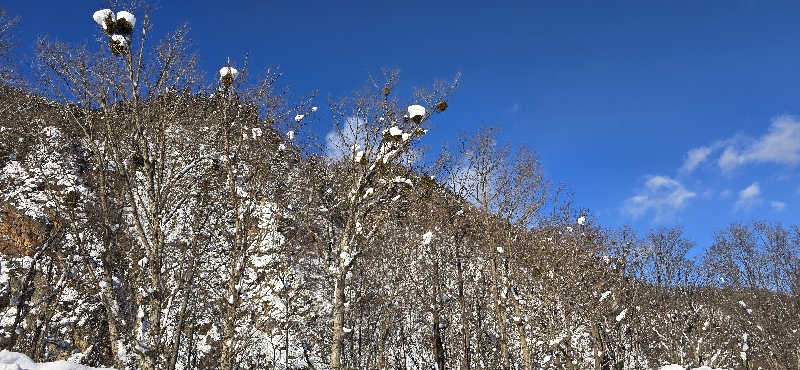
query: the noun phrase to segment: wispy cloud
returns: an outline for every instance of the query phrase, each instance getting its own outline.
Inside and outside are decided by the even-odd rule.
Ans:
[[[797,117],[789,116],[780,116],[773,120],[766,134],[756,139],[752,139],[745,145],[736,145],[735,141],[726,146],[718,161],[719,167],[724,171],[730,171],[739,166],[751,163],[774,163],[792,165],[800,164],[800,122]]]
[[[702,147],[694,148],[688,151],[687,156],[681,169],[682,172],[690,172],[697,168],[701,163],[705,161],[712,152],[713,148],[709,146],[700,146]]]
[[[643,188],[635,195],[624,202],[623,210],[633,216],[638,217],[650,212],[654,214],[655,220],[663,220],[671,217],[679,210],[687,205],[689,200],[697,195],[696,193],[689,191],[679,182],[667,176],[656,175],[658,176],[648,176]]]
[[[770,206],[777,211],[781,211],[786,207],[786,203],[785,202],[777,201],[772,201],[771,203],[770,201]]]
[[[759,183],[755,182],[739,192],[738,198],[734,206],[738,210],[745,209],[749,209],[756,205],[761,203],[760,194],[761,193]]]
[[[716,159],[716,163],[723,172],[729,172],[740,166],[748,164],[771,163],[790,165],[797,165],[800,161],[800,117],[784,115],[773,119],[766,133],[756,138],[740,135],[717,141],[711,144],[690,149],[687,153],[680,171],[686,173],[692,172],[703,163],[712,159],[715,153],[720,153]]]

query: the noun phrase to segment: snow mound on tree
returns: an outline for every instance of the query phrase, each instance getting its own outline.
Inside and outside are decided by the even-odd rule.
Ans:
[[[127,46],[127,40],[124,36],[117,34],[111,36],[111,39],[115,42],[120,46],[123,47]]]
[[[420,105],[412,105],[408,107],[408,116],[412,119],[420,118],[424,117],[425,113],[426,112],[424,107]]]
[[[102,9],[95,12],[94,12],[92,17],[95,22],[104,29],[106,29],[105,19],[110,16],[112,17],[112,20],[114,20],[114,16],[112,11],[109,9]]]
[[[236,79],[239,73],[239,72],[236,68],[225,66],[220,69],[219,73],[221,78],[226,77],[224,76],[231,75],[232,79]]]
[[[123,19],[127,21],[130,25],[131,27],[135,27],[136,20],[135,16],[131,13],[126,11],[121,11],[116,14],[117,21],[118,20]]]
[[[69,362],[65,361],[59,361],[43,363],[36,363],[24,354],[4,350],[0,352],[0,370],[95,370],[110,369],[108,368],[95,368]]]

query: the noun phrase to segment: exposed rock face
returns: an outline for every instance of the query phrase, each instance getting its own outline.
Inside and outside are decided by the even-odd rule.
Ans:
[[[48,232],[53,229],[52,225],[48,227],[20,213],[8,204],[0,203],[0,253],[7,257],[13,258],[17,258],[25,256],[31,256],[36,248],[47,239]]]

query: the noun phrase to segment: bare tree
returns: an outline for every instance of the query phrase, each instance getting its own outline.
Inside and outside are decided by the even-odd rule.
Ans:
[[[733,334],[739,353],[740,365],[749,368],[761,363],[773,368],[790,368],[800,362],[800,350],[797,345],[798,326],[796,296],[794,289],[800,252],[796,228],[792,231],[785,229],[779,224],[769,224],[765,222],[755,222],[751,225],[733,224],[716,234],[714,244],[705,252],[704,263],[710,283],[723,288],[724,294],[724,309],[734,318],[735,328]]]
[[[149,12],[145,8],[138,38],[134,44],[127,35],[122,43],[94,54],[59,43],[40,40],[37,53],[50,93],[68,106],[64,113],[70,126],[83,137],[96,174],[97,210],[90,215],[101,225],[89,241],[76,219],[69,220],[73,237],[87,247],[82,258],[86,271],[99,289],[105,306],[111,346],[118,368],[132,367],[134,358],[140,368],[151,369],[161,366],[167,351],[163,315],[175,291],[183,291],[182,283],[166,278],[165,271],[189,267],[175,257],[181,256],[181,245],[194,243],[193,239],[181,240],[171,233],[187,214],[180,212],[181,206],[192,198],[193,178],[187,171],[206,159],[202,154],[175,141],[176,135],[186,135],[191,116],[185,108],[198,81],[194,71],[195,59],[186,49],[186,28],[180,28],[149,53],[145,52],[151,26]],[[130,225],[132,238],[126,236],[120,224]],[[122,278],[138,280],[131,285]]]
[[[444,110],[447,97],[458,81],[448,86],[440,85],[431,92],[419,92],[414,101],[423,105],[409,105],[407,110],[394,96],[393,92],[398,80],[396,73],[388,73],[384,83],[376,83],[363,93],[356,93],[352,99],[330,103],[334,126],[327,149],[327,160],[337,179],[321,182],[325,187],[322,207],[327,215],[325,221],[327,225],[314,238],[325,242],[320,245],[320,256],[326,265],[333,291],[330,366],[334,369],[342,369],[345,333],[346,293],[354,269],[361,257],[368,254],[377,236],[386,232],[387,220],[394,215],[393,205],[401,198],[408,187],[413,186],[409,164],[415,160],[415,142],[427,132],[424,126],[430,116]]]
[[[0,86],[11,84],[20,80],[11,57],[10,53],[14,45],[14,42],[12,30],[20,21],[19,17],[10,18],[4,9],[0,9]]]
[[[517,273],[525,274],[524,270],[517,270],[516,258],[527,254],[519,232],[528,228],[545,202],[549,183],[545,178],[535,153],[524,148],[513,153],[510,147],[497,145],[496,129],[483,129],[473,136],[460,140],[456,155],[449,160],[446,177],[450,187],[458,194],[473,202],[482,214],[482,227],[487,231],[484,243],[485,252],[490,255],[488,267],[491,278],[498,343],[503,368],[511,368],[508,333],[508,314],[513,311],[523,366],[527,370],[530,366],[531,359],[520,302],[525,299],[514,292],[521,292],[516,286],[515,277]]]

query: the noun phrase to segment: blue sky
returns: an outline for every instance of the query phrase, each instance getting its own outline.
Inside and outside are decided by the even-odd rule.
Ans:
[[[796,225],[800,211],[800,29],[800,4],[794,2],[718,1],[639,1],[509,2],[494,6],[486,2],[315,2],[161,1],[153,19],[157,35],[187,21],[203,67],[211,75],[228,57],[239,59],[249,52],[251,67],[280,66],[287,82],[298,95],[318,89],[322,106],[328,93],[338,97],[363,86],[369,73],[378,73],[382,67],[400,68],[403,86],[425,86],[435,79],[448,79],[461,71],[463,83],[425,142],[433,148],[481,125],[500,126],[502,139],[538,150],[548,176],[573,190],[578,204],[590,209],[604,226],[631,224],[641,232],[655,226],[683,225],[689,237],[705,248],[712,240],[713,232],[731,223],[762,219]],[[30,54],[36,34],[49,33],[52,38],[76,42],[91,40],[96,31],[90,14],[104,5],[101,1],[39,1],[0,1],[9,14],[23,17],[18,32],[20,58]]]

